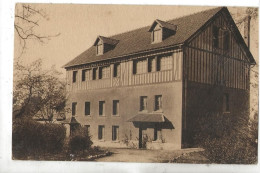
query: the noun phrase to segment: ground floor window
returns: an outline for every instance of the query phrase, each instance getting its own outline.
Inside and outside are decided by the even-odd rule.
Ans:
[[[105,112],[105,101],[99,101],[99,114],[100,116],[104,116]]]
[[[90,102],[85,102],[85,114],[86,116],[90,115]]]
[[[140,111],[148,110],[147,109],[147,96],[141,96],[140,99]]]
[[[90,125],[86,125],[83,127],[85,127],[88,134],[89,136],[90,132]]]
[[[98,139],[100,140],[104,139],[104,125],[99,125],[98,128]]]
[[[119,126],[112,126],[112,139],[113,141],[117,141],[119,138],[118,139],[119,135]]]
[[[72,105],[72,116],[75,116],[76,114],[76,110],[77,102],[73,102]]]
[[[162,109],[162,95],[155,95],[155,109],[154,107],[155,111],[163,110]]]
[[[119,100],[113,100],[113,115],[119,115]]]

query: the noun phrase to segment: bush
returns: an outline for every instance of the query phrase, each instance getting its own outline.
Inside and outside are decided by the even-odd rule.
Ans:
[[[205,149],[204,155],[213,163],[238,164],[252,164],[257,162],[257,120],[251,121],[253,122],[248,121],[247,114],[243,116],[239,117],[230,117],[222,115],[214,115],[206,116],[199,118],[198,123],[198,132],[195,138],[196,143],[201,147]]]
[[[91,138],[88,133],[88,129],[84,127],[78,127],[74,132],[72,136],[70,137],[69,144],[70,151],[73,153],[77,153],[81,151],[84,153],[84,150],[89,150],[91,146],[94,143],[91,140]]]
[[[42,124],[33,120],[29,118],[16,118],[13,123],[12,142],[13,158],[18,159],[26,159],[30,156],[34,156],[39,157],[39,155],[47,153],[56,153],[62,150],[64,143],[64,142],[66,135],[66,130],[64,126],[57,124]]]

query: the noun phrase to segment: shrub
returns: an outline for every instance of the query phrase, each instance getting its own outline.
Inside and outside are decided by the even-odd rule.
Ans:
[[[201,147],[205,149],[204,155],[213,163],[238,164],[249,164],[256,163],[257,161],[257,119],[252,122],[248,121],[247,114],[243,116],[239,117],[230,117],[222,115],[212,115],[208,116],[200,117],[198,121],[198,132],[195,138],[196,143]]]
[[[89,136],[87,128],[83,127],[78,127],[74,132],[72,136],[70,137],[69,144],[70,151],[73,153],[77,153],[81,151],[84,153],[84,149],[85,150],[91,149],[90,148],[93,143],[91,140],[91,137]]]
[[[40,156],[39,155],[47,153],[56,153],[62,150],[63,147],[66,134],[66,129],[62,125],[56,124],[42,124],[33,120],[29,118],[16,118],[13,123],[12,142],[13,158],[18,159],[26,159],[30,156],[35,156],[36,158]]]

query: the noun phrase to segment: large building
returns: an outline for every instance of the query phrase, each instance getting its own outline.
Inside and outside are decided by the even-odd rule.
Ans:
[[[68,105],[72,110],[67,116],[71,131],[79,124],[88,128],[95,145],[121,147],[130,146],[140,148],[144,147],[156,149],[178,149],[189,143],[194,126],[196,117],[205,114],[225,114],[229,116],[236,116],[242,112],[249,111],[249,94],[250,66],[256,64],[247,46],[247,39],[242,37],[227,8],[220,7],[167,21],[157,19],[149,26],[109,37],[98,36],[91,47],[64,66],[67,71],[67,90],[69,94]]]

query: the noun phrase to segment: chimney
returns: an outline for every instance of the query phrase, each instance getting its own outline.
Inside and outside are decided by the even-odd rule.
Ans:
[[[250,17],[249,15],[245,17],[244,22],[244,40],[246,44],[248,47],[249,49],[250,43],[250,25],[251,15]]]

